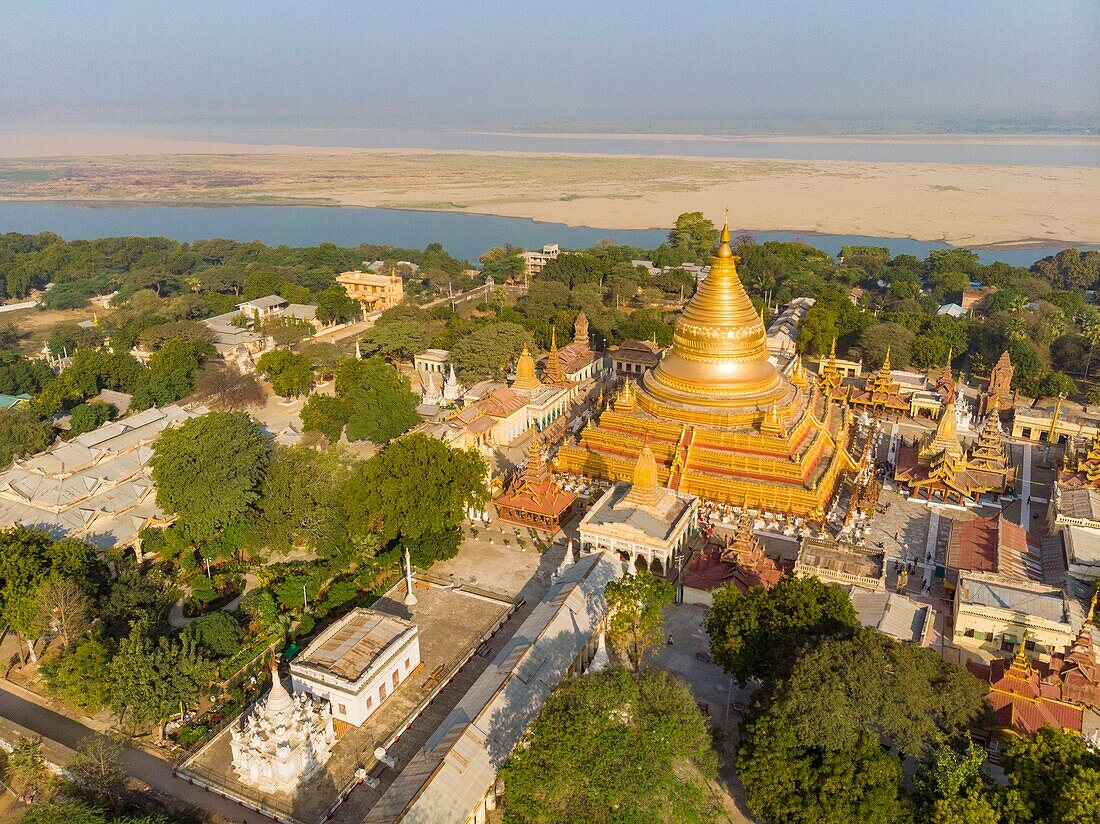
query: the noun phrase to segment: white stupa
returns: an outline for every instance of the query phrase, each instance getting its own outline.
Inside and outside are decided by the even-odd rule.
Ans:
[[[272,665],[272,685],[266,699],[257,704],[249,715],[231,728],[231,748],[233,765],[242,783],[272,791],[281,791],[291,794],[328,760],[335,738],[331,709],[327,701],[315,701],[305,694],[291,695],[283,685],[273,660]]]
[[[442,392],[444,401],[452,403],[458,400],[464,394],[465,389],[458,381],[453,364],[451,364],[449,373],[444,383]]]
[[[439,405],[442,399],[442,395],[433,375],[429,374],[426,381],[423,385],[422,396],[422,403],[425,405],[431,405],[435,406]]]

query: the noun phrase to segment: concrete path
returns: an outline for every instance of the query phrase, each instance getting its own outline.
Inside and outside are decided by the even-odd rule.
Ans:
[[[171,763],[143,750],[127,746],[122,753],[123,764],[128,775],[143,782],[158,792],[182,802],[217,814],[230,821],[241,821],[247,824],[270,824],[270,819],[192,785],[174,776]],[[40,697],[6,681],[0,681],[0,715],[33,731],[44,738],[74,750],[79,742],[96,731],[72,719],[57,713],[42,705]]]
[[[173,628],[180,629],[186,628],[190,623],[194,621],[196,617],[188,617],[183,614],[183,607],[187,597],[186,591],[181,597],[170,609],[168,621]],[[250,572],[245,574],[245,587],[239,595],[222,607],[220,611],[231,612],[237,608],[243,599],[258,587],[258,577]]]
[[[924,568],[923,582],[925,586],[930,587],[936,560],[937,543],[939,531],[939,513],[933,509],[930,513],[928,531],[924,557],[920,559]],[[930,561],[926,559],[931,555]]]

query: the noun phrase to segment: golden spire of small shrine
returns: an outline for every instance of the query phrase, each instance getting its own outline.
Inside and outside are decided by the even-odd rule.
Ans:
[[[539,384],[536,374],[534,358],[530,354],[528,346],[524,341],[522,351],[517,361],[516,372],[516,378],[513,384],[513,388],[524,390],[529,390],[537,388]]]
[[[647,439],[640,452],[634,469],[632,485],[624,500],[636,506],[643,507],[651,507],[655,505],[659,497],[659,490],[658,467],[654,454]]]

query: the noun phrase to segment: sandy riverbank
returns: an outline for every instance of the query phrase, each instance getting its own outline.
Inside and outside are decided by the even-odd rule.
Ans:
[[[1100,167],[985,166],[960,164],[696,158],[579,154],[491,153],[420,150],[309,150],[226,153],[222,146],[207,155],[190,153],[0,160],[0,200],[137,201],[150,203],[233,204],[283,202],[440,210],[490,214],[616,229],[666,227],[683,211],[700,210],[719,219],[728,205],[732,224],[762,231],[792,231],[940,240],[957,245],[1013,244],[1022,242],[1100,244]]]

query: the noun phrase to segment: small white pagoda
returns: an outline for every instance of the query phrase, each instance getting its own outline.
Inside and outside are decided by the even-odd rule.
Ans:
[[[453,403],[463,396],[465,389],[458,381],[453,364],[451,364],[449,373],[443,385],[442,394],[443,400],[448,403]]]
[[[272,660],[272,686],[266,699],[259,703],[241,725],[235,724],[231,729],[231,748],[233,765],[242,783],[261,788],[293,794],[301,783],[307,779],[328,760],[335,738],[332,714],[327,701],[315,701],[305,694],[293,695],[287,691],[279,676],[276,663]]]

